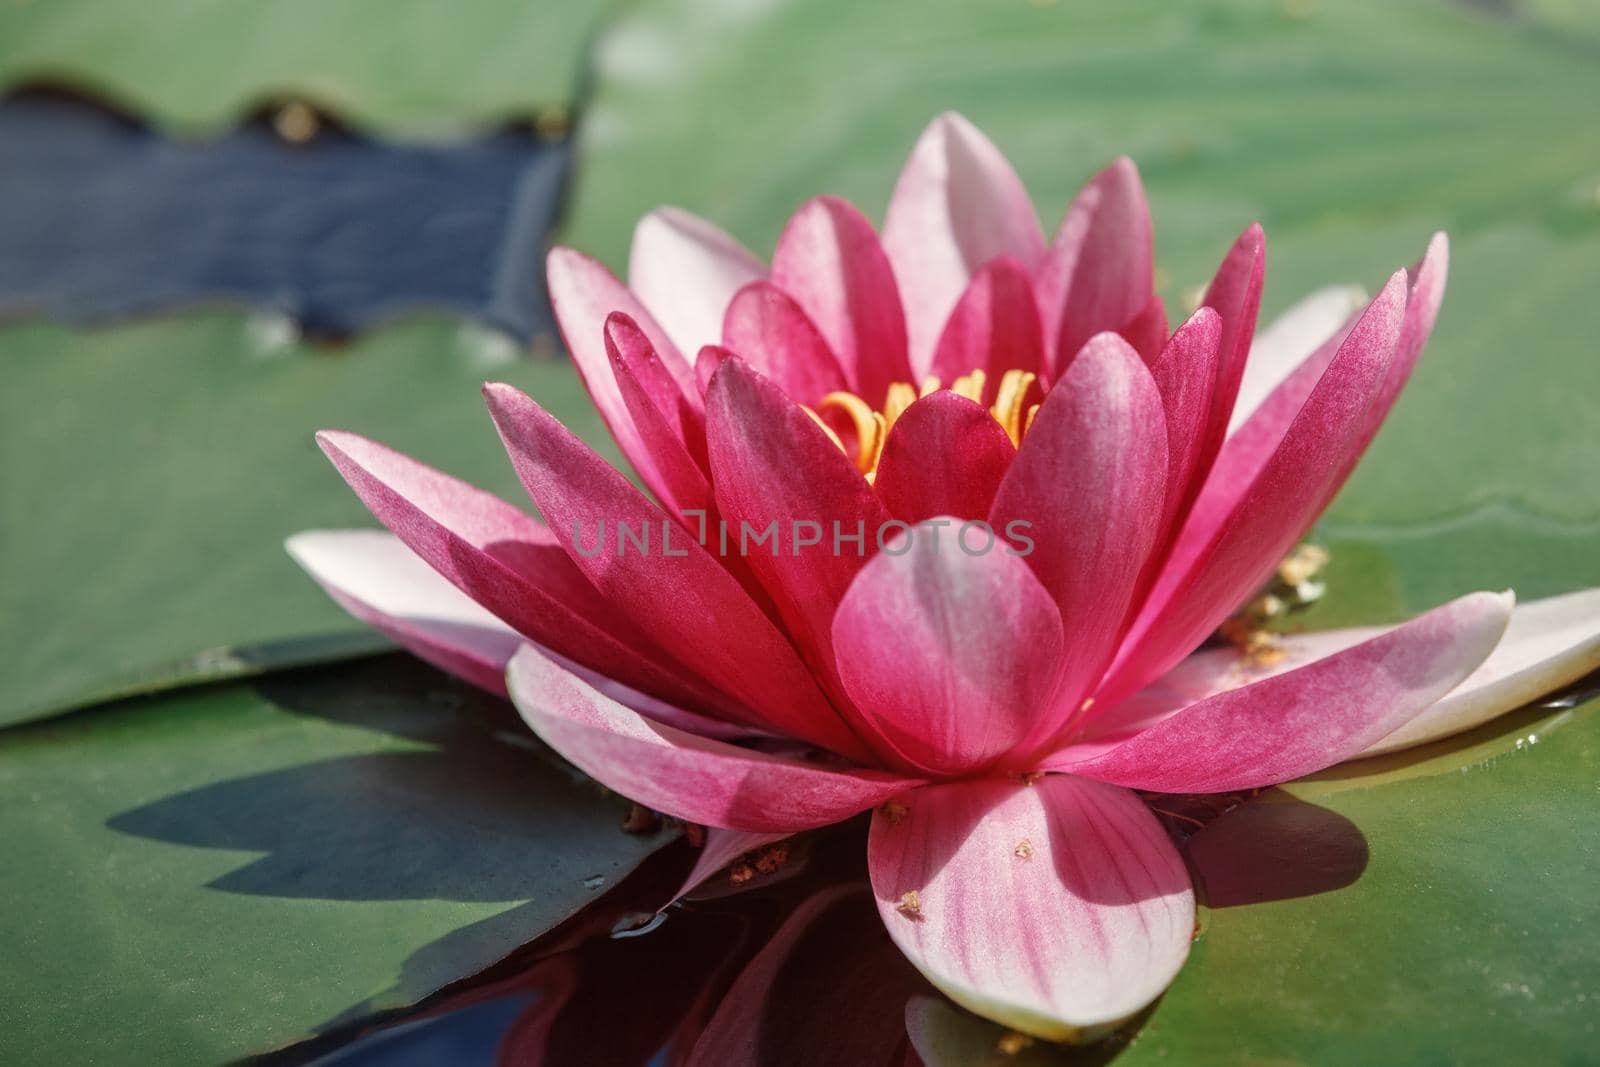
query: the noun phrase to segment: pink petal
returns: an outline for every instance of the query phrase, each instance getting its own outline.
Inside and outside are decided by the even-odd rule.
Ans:
[[[876,551],[875,536],[889,517],[863,477],[808,414],[778,388],[737,359],[728,359],[719,367],[706,397],[708,444],[718,507],[730,526],[729,553],[747,552],[746,561],[771,595],[784,622],[813,663],[831,673],[831,626],[834,609],[865,559]],[[746,524],[753,537],[772,526],[776,536],[763,545],[739,540]],[[861,541],[841,540],[860,533]]]
[[[1000,255],[1013,256],[1030,272],[1044,254],[1044,238],[1025,187],[1000,151],[976,127],[955,112],[945,112],[925,129],[900,175],[886,215],[882,242],[894,269],[906,310],[912,369],[917,381],[927,374],[939,331],[978,266]]]
[[[1057,377],[1089,338],[1100,332],[1118,330],[1146,308],[1154,292],[1153,234],[1146,197],[1134,162],[1123,156],[1093,178],[1072,202],[1038,271],[1037,290],[1052,374]]]
[[[814,405],[829,392],[848,389],[848,382],[826,341],[796,302],[775,286],[764,281],[752,283],[739,291],[728,304],[722,328],[723,344],[781,387],[795,402]]]
[[[660,368],[646,337],[620,312],[606,322],[606,345],[616,383],[642,444],[651,452],[657,484],[650,485],[656,496],[679,516],[695,510],[708,515],[713,505],[707,473],[690,450],[689,440],[695,442],[704,457],[704,427],[697,414],[684,410],[675,387],[664,396],[662,387],[671,385]]]
[[[1009,256],[988,260],[974,275],[950,313],[933,353],[929,372],[946,383],[979,368],[997,380],[1005,371],[1014,369],[1038,374],[1042,371],[1044,343],[1039,313],[1034,297],[1032,276],[1020,260]]]
[[[515,654],[506,679],[513,701],[536,734],[569,761],[611,789],[639,803],[685,821],[755,833],[791,832],[831,824],[870,808],[907,787],[908,779],[869,770],[842,770],[745,749],[652,722],[609,699],[529,646]]]
[[[547,261],[547,276],[552,303],[565,343],[588,393],[627,460],[654,491],[664,482],[649,447],[642,441],[615,380],[606,348],[605,323],[613,312],[622,312],[643,331],[664,367],[689,404],[699,400],[691,367],[646,309],[602,264],[574,250],[558,247],[552,250]]]
[[[522,482],[579,569],[612,602],[674,658],[759,715],[751,724],[847,753],[861,749],[823,697],[798,656],[729,571],[697,543],[692,534],[668,518],[541,407],[509,385],[493,384],[484,387],[490,410]],[[642,552],[622,540],[621,524],[636,532],[648,530],[650,548]]]
[[[951,519],[918,525],[874,558],[858,574],[833,619],[832,636],[841,679],[854,704],[905,760],[934,774],[959,773],[992,764],[1006,756],[1030,733],[1054,689],[1062,644],[1061,618],[1053,602],[1022,559],[975,533],[968,548]]]
[[[1354,323],[1356,314],[1368,303],[1368,295],[1358,286],[1343,285],[1322,288],[1300,300],[1254,336],[1229,424],[1228,433],[1232,434],[1255,412],[1272,392],[1310,355],[1331,338]]]
[[[976,780],[918,789],[873,815],[867,858],[880,914],[894,941],[929,980],[961,1006],[1018,1031],[1053,1040],[1088,1040],[1102,1034],[1154,1002],[1179,971],[1189,951],[1195,916],[1193,895],[1182,860],[1153,814],[1130,792],[1081,779],[1051,775],[1029,784],[1013,779]]]
[[[344,608],[432,665],[500,696],[506,695],[504,672],[514,652],[529,641],[455,588],[392,534],[375,530],[304,531],[289,538],[285,545],[293,558]],[[684,710],[602,676],[541,645],[542,652],[611,698],[654,720],[709,737],[731,738],[751,736],[750,730]]]
[[[498,498],[370,440],[340,430],[318,433],[317,441],[366,506],[414,552],[470,598],[521,633],[608,676],[675,701],[701,705],[712,697],[706,687],[669,663],[656,646],[594,588],[543,524]]]
[[[680,208],[663,207],[644,215],[634,229],[628,267],[629,287],[648,308],[681,353],[691,353],[720,337],[724,307],[740,287],[766,274],[761,261],[721,228]]]
[[[992,526],[1003,533],[1015,521],[1032,523],[1025,533],[1037,546],[1026,559],[1057,603],[1068,638],[1061,682],[1065,714],[1070,715],[1107,666],[1133,606],[1133,598],[1159,531],[1167,478],[1166,431],[1160,396],[1142,360],[1119,336],[1103,333],[1089,342],[1050,391],[999,490],[989,518]]]
[[[1308,665],[1203,700],[1159,721],[1113,749],[1080,760],[1070,747],[1049,763],[1050,767],[1132,788],[1175,793],[1225,792],[1269,786],[1309,774],[1356,755],[1410,721],[1470,675],[1488,657],[1506,629],[1513,603],[1510,594],[1477,593],[1458,599],[1389,632]]]
[[[775,249],[770,280],[795,299],[821,333],[854,387],[872,406],[880,404],[890,383],[912,378],[906,355],[906,324],[893,272],[870,222],[852,205],[836,197],[818,197],[804,204],[789,221]]]
[[[1381,389],[1400,334],[1405,300],[1404,273],[1397,272],[1358,322],[1246,492],[1218,519],[1203,490],[1107,681],[1101,698],[1110,702],[1132,693],[1192,651],[1241,603],[1256,590],[1325,507],[1343,481],[1366,442],[1365,418]]]
[[[914,402],[896,419],[883,448],[873,486],[887,510],[897,519],[912,524],[941,514],[961,519],[983,519],[988,516],[998,487],[1017,452],[1005,431],[985,407],[947,390],[939,390]]]

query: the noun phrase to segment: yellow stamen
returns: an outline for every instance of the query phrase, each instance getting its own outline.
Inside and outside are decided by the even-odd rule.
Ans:
[[[972,401],[981,403],[986,381],[986,375],[983,370],[978,369],[956,379],[950,386],[951,391]]]
[[[835,391],[824,396],[819,404],[821,411],[836,410],[846,415],[854,425],[857,446],[856,465],[863,474],[874,470],[881,442],[879,438],[883,419],[865,401],[855,394],[844,391]]]
[[[854,436],[853,461],[870,485],[874,480],[888,434],[897,421],[916,400],[945,388],[976,403],[982,402],[987,383],[987,373],[980,368],[954,379],[947,388],[938,376],[928,375],[917,388],[908,382],[893,382],[887,388],[882,411],[875,411],[862,397],[847,391],[835,391],[824,396],[815,408],[803,408],[842,452],[852,455],[852,448],[822,413],[840,413],[848,422]],[[1040,405],[1024,405],[1037,382],[1035,373],[1010,369],[1001,376],[990,412],[1014,444],[1018,445],[1031,426]]]
[[[1024,401],[1037,376],[1033,373],[1017,370],[1008,370],[1002,377],[998,388],[995,402],[990,412],[1008,435],[1013,445],[1019,445],[1023,434]]]
[[[909,382],[895,382],[888,387],[883,415],[887,426],[892,427],[899,417],[918,397],[916,392]]]

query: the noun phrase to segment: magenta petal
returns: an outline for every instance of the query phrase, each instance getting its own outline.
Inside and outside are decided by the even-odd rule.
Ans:
[[[1147,363],[1153,363],[1169,339],[1168,320],[1164,303],[1158,295],[1152,295],[1145,307],[1128,322],[1117,330],[1141,356]]]
[[[695,510],[708,515],[712,507],[711,491],[704,465],[704,427],[697,413],[686,410],[681,398],[656,361],[647,339],[626,317],[616,313],[606,324],[606,343],[615,380],[640,439],[654,458],[654,473],[659,482],[650,486],[656,496],[680,516]],[[698,463],[689,445],[693,441],[702,459]]]
[[[906,352],[906,325],[896,282],[888,260],[870,223],[852,204],[834,197],[818,197],[804,204],[789,221],[774,252],[770,281],[794,298],[821,333],[857,392],[873,405],[881,404],[889,383],[911,379]]]
[[[883,802],[913,780],[869,770],[841,770],[733,746],[649,721],[599,693],[529,645],[515,655],[508,670],[507,683],[513,701],[536,734],[574,765],[625,797],[674,817],[711,826],[756,833],[790,832],[832,824]]]
[[[768,282],[754,282],[741,289],[728,304],[722,328],[723,344],[746,361],[753,368],[779,385],[796,402],[813,405],[830,392],[848,389],[849,383],[825,340],[797,303],[784,292]]]
[[[948,384],[956,378],[980,368],[996,379],[1007,370],[1019,370],[1038,374],[1042,371],[1044,349],[1042,327],[1033,291],[1032,276],[1020,260],[1007,256],[988,261],[977,271],[951,311],[933,353],[929,372]]]
[[[753,724],[852,755],[861,751],[790,645],[730,573],[698,543],[689,532],[667,517],[540,406],[510,386],[493,384],[485,387],[490,410],[524,486],[576,564],[595,586],[671,655],[760,716]],[[622,526],[647,539],[648,549],[625,541]]]
[[[1028,785],[1016,779],[978,780],[920,788],[874,813],[868,847],[870,875],[880,914],[894,941],[925,977],[960,1005],[1010,1028],[1052,1040],[1091,1040],[1140,1011],[1161,995],[1187,958],[1194,925],[1194,898],[1182,860],[1155,817],[1136,796],[1125,790],[1069,776],[1049,775]]]
[[[709,694],[704,686],[668,664],[659,649],[622,615],[573,564],[552,532],[535,519],[498,498],[358,435],[337,431],[319,432],[317,442],[372,513],[413,551],[468,596],[521,633],[608,676],[677,702],[703,703]]]
[[[629,287],[651,312],[681,353],[688,354],[720,338],[723,310],[738,288],[766,274],[764,264],[728,234],[708,221],[678,208],[665,207],[646,214],[635,227],[628,264]]]
[[[1155,723],[1113,749],[1080,760],[1070,747],[1049,762],[1051,768],[1141,790],[1181,793],[1224,792],[1265,787],[1307,775],[1354,756],[1410,721],[1456,686],[1484,662],[1504,633],[1513,606],[1510,594],[1476,593],[1449,603],[1385,634],[1300,668],[1202,700]]]
[[[1160,394],[1166,422],[1168,454],[1168,489],[1162,528],[1170,532],[1200,490],[1203,437],[1210,419],[1222,335],[1221,320],[1214,310],[1203,307],[1173,334],[1150,364],[1151,373]]]
[[[1256,590],[1330,501],[1366,443],[1366,416],[1383,386],[1399,338],[1405,303],[1405,272],[1397,272],[1358,322],[1250,486],[1220,517],[1209,500],[1210,484],[1203,490],[1105,685],[1104,699],[1119,700],[1159,675],[1200,644],[1233,610]]]
[[[774,385],[732,357],[721,364],[706,396],[708,446],[718,507],[729,526],[729,554],[741,554],[772,597],[785,624],[815,665],[832,672],[831,633],[833,611],[866,558],[876,551],[876,535],[889,517],[860,473],[806,412]],[[773,536],[762,543],[740,538],[747,528],[752,539],[771,528]]]
[[[941,514],[972,520],[987,518],[998,487],[1017,451],[1007,435],[987,409],[973,401],[944,389],[915,401],[898,417],[885,442],[873,486],[882,502],[894,518],[912,524]]]
[[[1030,732],[1053,692],[1062,644],[1061,618],[1052,600],[1022,559],[990,541],[986,550],[977,534],[968,550],[950,519],[917,525],[875,557],[857,575],[834,618],[832,636],[840,677],[854,704],[895,750],[915,765],[935,774],[956,773],[992,764],[1012,751]]]
[[[1014,257],[1029,273],[1044,255],[1044,238],[1025,187],[1000,151],[969,120],[949,111],[935,119],[922,134],[899,177],[884,221],[883,246],[894,268],[906,309],[912,369],[918,381],[927,373],[941,326],[978,266],[1000,255]]]
[[[1120,329],[1147,308],[1154,289],[1153,233],[1145,192],[1133,161],[1123,156],[1093,178],[1072,202],[1038,271],[1037,288],[1052,376],[1056,376],[1094,334]]]
[[[991,526],[1004,533],[1014,522],[1030,523],[1025,532],[1035,546],[1027,560],[1059,607],[1068,636],[1062,681],[1063,713],[1069,716],[1111,660],[1159,529],[1167,479],[1166,432],[1161,400],[1155,384],[1140,357],[1116,334],[1101,334],[1089,342],[1049,392],[997,494],[990,516]]]

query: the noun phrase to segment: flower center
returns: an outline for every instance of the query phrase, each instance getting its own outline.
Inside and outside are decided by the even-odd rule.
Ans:
[[[919,389],[908,382],[895,382],[889,386],[882,411],[877,411],[857,394],[839,390],[825,395],[814,409],[805,409],[846,456],[850,456],[870,484],[874,480],[886,436],[902,413],[916,401],[944,387],[938,376],[928,376]],[[1025,402],[1038,377],[1034,373],[1010,369],[1001,376],[989,410],[1015,446],[1020,444],[1040,405]],[[981,404],[986,394],[987,374],[980,368],[951,381],[948,390]],[[834,426],[844,427],[846,433],[853,433],[854,449]]]

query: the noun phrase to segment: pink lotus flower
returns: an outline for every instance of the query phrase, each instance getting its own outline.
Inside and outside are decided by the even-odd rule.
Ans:
[[[1318,294],[1252,345],[1264,266],[1264,235],[1251,225],[1226,254],[1197,311],[1172,332],[1153,286],[1151,223],[1135,166],[1120,159],[1089,182],[1047,244],[1020,181],[995,147],[961,117],[944,115],[923,134],[897,184],[881,238],[859,210],[830,196],[806,202],[788,223],[768,267],[711,224],[667,208],[639,223],[626,288],[598,263],[566,248],[551,253],[548,278],[562,329],[588,391],[655,504],[528,397],[503,384],[485,387],[491,414],[527,491],[548,523],[368,440],[340,431],[319,435],[324,451],[396,540],[365,531],[300,534],[289,548],[344,606],[436,664],[513,698],[539,737],[616,792],[680,818],[719,829],[702,868],[754,841],[826,825],[873,808],[868,864],[882,920],[910,961],[960,1005],[1028,1033],[1056,1039],[1092,1037],[1151,1004],[1181,968],[1194,930],[1195,901],[1181,857],[1136,790],[1194,793],[1269,787],[1360,755],[1461,730],[1577,677],[1600,660],[1600,601],[1592,591],[1513,610],[1510,594],[1472,593],[1391,630],[1291,637],[1284,662],[1258,669],[1226,649],[1190,654],[1262,584],[1339,489],[1390,409],[1423,349],[1445,289],[1445,237],[1354,315],[1343,290]],[[776,520],[779,544],[723,551],[718,530],[764,530]],[[944,520],[1018,534],[969,554]],[[654,544],[601,541],[622,523]]]

